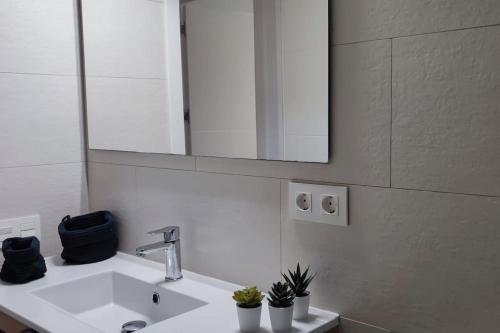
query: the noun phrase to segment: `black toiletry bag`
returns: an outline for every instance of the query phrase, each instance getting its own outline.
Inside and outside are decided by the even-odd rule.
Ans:
[[[87,264],[102,261],[114,256],[117,250],[118,242],[115,219],[109,211],[100,211],[76,217],[65,216],[59,225],[58,230],[63,248],[61,256],[66,262],[74,264]]]
[[[35,237],[31,237],[21,238],[18,237],[14,238],[9,238],[3,241],[2,246],[2,251],[5,259],[0,272],[0,278],[6,282],[18,284],[29,282],[43,277],[46,271],[46,267],[44,259],[40,252],[40,241]]]

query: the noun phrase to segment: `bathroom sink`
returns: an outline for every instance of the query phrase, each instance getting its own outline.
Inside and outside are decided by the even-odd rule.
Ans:
[[[148,327],[157,323],[193,310],[208,304],[189,296],[161,287],[164,282],[160,282],[156,285],[145,282],[117,272],[111,271],[74,280],[33,291],[32,294],[69,313],[80,320],[100,331],[113,333],[120,332],[123,324],[132,321],[144,321]]]
[[[0,312],[9,316],[41,333],[121,333],[123,324],[135,321],[143,321],[148,325],[139,332],[150,333],[163,333],[167,332],[186,333],[208,332],[227,333],[239,332],[239,327],[235,304],[232,298],[233,292],[242,286],[183,270],[183,278],[175,282],[165,282],[165,264],[142,259],[119,252],[112,258],[98,263],[83,265],[66,265],[59,256],[46,258],[47,273],[45,277],[25,284],[13,285],[0,281]],[[324,333],[338,325],[338,314],[311,307],[309,319],[302,321],[293,321],[293,331],[295,333]],[[261,332],[271,332],[271,324],[267,306],[262,306]],[[158,305],[153,300],[156,291],[159,297]]]

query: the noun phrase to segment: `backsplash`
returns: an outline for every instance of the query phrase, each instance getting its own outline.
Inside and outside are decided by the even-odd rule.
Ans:
[[[489,331],[498,326],[499,268],[495,255],[500,249],[495,236],[499,233],[500,199],[500,176],[491,168],[500,162],[500,137],[493,125],[499,122],[499,96],[491,89],[500,83],[500,64],[495,60],[500,51],[500,26],[482,27],[499,23],[500,5],[491,1],[468,2],[360,1],[334,1],[334,44],[332,48],[331,140],[332,160],[328,165],[208,158],[182,157],[98,151],[89,151],[90,203],[92,209],[108,208],[117,214],[122,224],[122,249],[129,252],[142,243],[152,241],[146,231],[171,224],[180,225],[184,265],[187,269],[246,285],[255,283],[266,290],[279,273],[299,261],[319,273],[312,286],[312,304],[338,312],[345,317],[404,333]],[[288,220],[288,180],[343,184],[349,187],[349,227],[345,228]],[[480,68],[490,68],[489,84],[480,89]],[[427,22],[416,21],[410,13],[416,10]],[[445,151],[447,161],[457,161],[447,166],[439,155]],[[365,332],[386,332],[366,325]],[[344,332],[355,331],[352,320]],[[481,137],[494,138],[480,145]],[[445,89],[453,81],[453,90]]]

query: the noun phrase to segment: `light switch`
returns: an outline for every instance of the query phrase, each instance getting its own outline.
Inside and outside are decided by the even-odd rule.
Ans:
[[[41,240],[40,233],[40,215],[31,215],[29,216],[19,217],[7,219],[0,220],[0,241],[13,237],[22,237],[35,236]]]
[[[0,243],[9,238],[13,237],[13,235],[11,234],[3,234],[5,235],[0,235]]]
[[[13,233],[13,228],[10,226],[6,226],[8,227],[0,227],[0,235],[9,235]]]
[[[21,231],[30,230],[35,229],[35,222],[31,221],[27,222],[25,222],[21,223],[20,228]]]
[[[12,237],[13,232],[13,228],[9,226],[7,227],[0,227],[0,242],[2,242],[6,239]]]

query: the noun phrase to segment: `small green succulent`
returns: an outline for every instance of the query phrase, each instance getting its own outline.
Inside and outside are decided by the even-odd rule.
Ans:
[[[269,291],[269,295],[268,300],[270,305],[277,308],[286,308],[292,306],[295,295],[293,291],[292,291],[287,283],[278,282],[273,284],[271,291]]]
[[[254,287],[250,287],[235,291],[232,298],[236,301],[238,306],[244,308],[255,308],[260,306],[264,296],[261,291]]]
[[[298,262],[296,270],[292,272],[288,269],[288,276],[285,274],[281,274],[285,280],[290,286],[293,291],[297,297],[303,297],[309,295],[307,289],[311,281],[314,279],[315,275],[309,275],[309,266],[302,274],[300,267]]]

